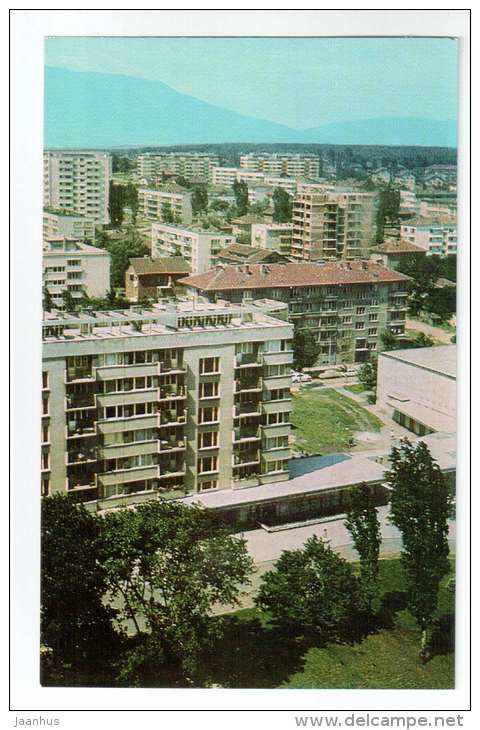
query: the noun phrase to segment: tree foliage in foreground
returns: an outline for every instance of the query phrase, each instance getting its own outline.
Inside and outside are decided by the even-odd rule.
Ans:
[[[292,221],[292,201],[290,196],[284,188],[275,188],[273,195],[274,212],[273,213],[273,221],[279,223],[287,223]]]
[[[144,682],[148,674],[151,682],[162,681],[150,676],[148,657],[157,654],[156,664],[167,668],[170,681],[179,684],[192,684],[201,681],[199,669],[202,650],[208,640],[213,624],[209,620],[216,603],[235,605],[238,601],[239,586],[248,581],[253,566],[243,540],[234,538],[217,524],[214,517],[202,508],[169,501],[151,501],[137,506],[135,510],[123,510],[104,516],[105,566],[109,591],[114,598],[121,599],[124,607],[121,618],[133,622],[137,636],[135,647],[125,660],[121,672],[124,681],[135,685]],[[145,620],[149,636],[142,630],[141,617]]]
[[[292,346],[293,350],[293,364],[296,369],[301,369],[314,366],[321,351],[320,343],[316,339],[312,330],[306,325],[305,320],[302,318],[295,320]]]
[[[365,604],[367,611],[371,611],[373,601],[377,594],[378,589],[379,555],[382,538],[380,524],[374,498],[371,488],[364,483],[353,488],[349,496],[349,504],[345,524],[352,538],[354,546],[360,558],[360,579]]]
[[[361,603],[361,593],[358,579],[354,575],[352,567],[323,541],[314,536],[307,540],[302,549],[284,551],[275,565],[274,569],[264,574],[255,602],[259,608],[268,611],[279,626],[289,633],[299,635],[319,635],[323,638],[331,639],[337,636],[354,621]]]
[[[428,644],[429,634],[437,607],[440,581],[449,571],[448,520],[452,505],[452,497],[447,483],[438,465],[433,459],[426,444],[420,440],[415,447],[405,438],[400,447],[392,449],[390,469],[386,473],[386,480],[392,489],[390,521],[401,531],[403,544],[401,557],[406,579],[409,609],[415,618],[421,631],[421,657],[424,662],[428,657]]]

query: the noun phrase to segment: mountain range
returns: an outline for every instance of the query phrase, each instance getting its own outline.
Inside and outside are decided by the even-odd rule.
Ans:
[[[310,129],[298,130],[273,122],[237,113],[178,92],[162,82],[136,78],[122,75],[72,71],[60,68],[45,67],[44,143],[46,148],[104,148],[167,145],[247,142],[252,143],[289,143],[407,145],[456,147],[456,126],[455,120],[436,120],[411,117],[377,118],[326,124]]]

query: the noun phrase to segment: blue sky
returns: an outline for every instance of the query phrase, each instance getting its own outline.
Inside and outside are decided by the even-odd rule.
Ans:
[[[457,44],[453,39],[410,38],[147,38],[101,37],[58,37],[45,39],[45,65],[73,70],[120,74],[163,82],[180,92],[240,113],[302,129],[329,123],[381,117],[420,117],[435,120],[457,119]]]

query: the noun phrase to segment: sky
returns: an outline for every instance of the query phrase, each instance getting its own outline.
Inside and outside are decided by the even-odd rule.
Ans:
[[[283,124],[296,129],[305,129],[322,124],[382,117],[413,117],[437,120],[455,120],[457,111],[457,45],[454,39],[416,38],[196,38],[57,37],[45,39],[45,65],[72,70],[119,74],[163,82],[177,91],[239,113]]]

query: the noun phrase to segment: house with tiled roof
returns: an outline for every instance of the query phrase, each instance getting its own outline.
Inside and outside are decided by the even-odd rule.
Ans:
[[[201,296],[209,301],[227,301],[234,303],[263,299],[277,300],[288,304],[290,320],[309,328],[321,348],[318,364],[334,364],[366,361],[379,347],[381,331],[386,330],[400,338],[404,337],[407,306],[406,302],[408,277],[376,261],[357,261],[296,262],[218,266],[202,274],[194,275],[179,280],[191,297]]]
[[[138,302],[147,299],[152,299],[156,300],[175,295],[177,288],[177,281],[189,273],[188,263],[181,257],[164,257],[153,259],[147,257],[131,258],[130,263],[125,275],[125,282],[126,298],[132,302]]]
[[[400,239],[387,241],[373,249],[370,258],[374,261],[381,263],[388,268],[397,269],[398,265],[402,262],[413,257],[417,259],[426,255],[425,249],[406,240]]]

